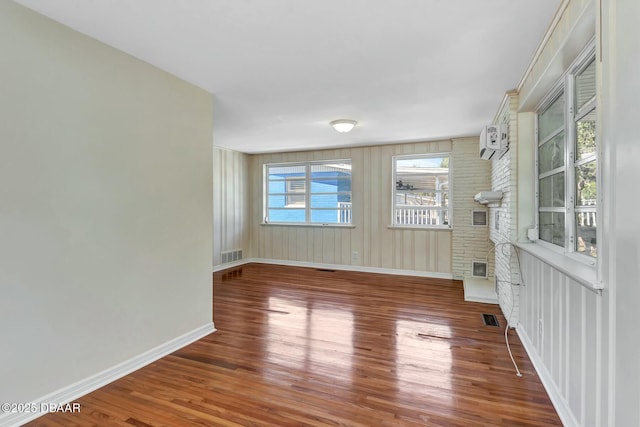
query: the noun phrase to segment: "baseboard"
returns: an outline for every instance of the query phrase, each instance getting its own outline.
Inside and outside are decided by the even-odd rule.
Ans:
[[[316,263],[310,262],[274,259],[254,258],[243,260],[247,262],[283,265],[301,267],[329,269],[345,271],[351,271],[384,274],[423,277],[445,279],[453,279],[452,273],[445,273],[418,271],[414,270],[395,269],[337,264]]]
[[[39,411],[42,405],[46,410],[46,404],[52,403],[61,404],[66,404],[131,373],[171,353],[208,335],[216,330],[213,322],[211,322],[132,358],[80,381],[32,401],[36,412],[26,413],[7,413],[0,415],[0,427],[18,426],[46,414],[46,411]]]
[[[252,259],[244,259],[242,260],[234,261],[234,262],[217,265],[213,266],[213,272],[215,272],[225,270],[231,268],[237,267],[248,263],[253,262]]]
[[[516,331],[546,391],[562,422],[565,427],[577,427],[580,425],[572,413],[568,404],[555,384],[551,375],[547,369],[528,336],[520,323],[517,324]]]

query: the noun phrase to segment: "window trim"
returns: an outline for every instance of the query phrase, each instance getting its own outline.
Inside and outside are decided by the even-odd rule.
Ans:
[[[293,162],[263,163],[263,216],[262,225],[295,226],[328,227],[340,227],[345,228],[354,227],[353,202],[353,161],[349,158],[344,158],[340,159],[335,159]],[[285,193],[269,193],[269,185],[268,170],[272,167],[290,167],[293,166],[299,166],[304,167],[305,173],[305,188],[304,195],[305,199],[304,206],[286,205],[287,195],[287,178],[284,179],[285,185]],[[337,191],[334,193],[311,193],[311,167],[315,165],[322,165],[335,164],[337,163],[348,163],[351,167],[351,174],[349,180],[351,184],[351,190],[347,192],[341,191]],[[351,213],[349,216],[352,222],[331,222],[327,223],[319,222],[311,222],[311,196],[319,194],[337,195],[349,193],[351,201]],[[269,195],[285,196],[285,205],[281,208],[275,208],[281,210],[296,209],[305,211],[305,222],[300,222],[270,221],[268,217],[269,207]],[[312,210],[323,210],[339,212],[339,209],[317,207]]]
[[[575,167],[583,163],[594,161],[593,157],[575,162],[576,155],[575,151],[576,121],[593,111],[598,111],[597,98],[598,89],[596,84],[596,96],[575,113],[575,76],[586,69],[593,61],[597,61],[595,44],[592,40],[587,46],[576,58],[535,108],[535,133],[534,137],[535,153],[534,157],[535,181],[535,226],[539,233],[540,227],[539,218],[540,212],[556,211],[565,213],[564,224],[565,233],[564,240],[564,248],[539,238],[536,242],[540,246],[579,262],[595,269],[599,264],[598,257],[593,257],[579,253],[575,249],[576,232],[575,227],[576,223],[575,214],[576,210]],[[542,144],[538,139],[539,115],[556,100],[559,96],[565,97],[564,120],[562,128],[565,132],[564,167],[551,170],[539,175],[539,147],[559,134],[560,128],[547,136]],[[540,190],[539,186],[541,178],[552,175],[564,168],[565,180],[565,206],[561,208],[540,208]],[[595,211],[598,222],[602,222],[601,215],[601,158],[599,145],[597,143],[595,156],[596,166],[596,172],[597,194]],[[601,241],[601,227],[596,227],[596,242]],[[567,99],[567,94],[571,94],[571,99]]]
[[[453,192],[452,177],[453,179],[452,167],[453,161],[451,152],[439,152],[435,153],[412,154],[392,156],[391,192],[390,220],[390,224],[388,228],[417,229],[449,230],[453,228]],[[397,224],[395,220],[396,198],[396,160],[401,159],[412,159],[437,158],[439,157],[447,157],[449,162],[448,171],[448,183],[449,187],[448,194],[448,205],[446,208],[438,207],[434,207],[433,210],[443,211],[447,211],[447,215],[449,220],[448,224],[435,225],[427,224]],[[433,192],[440,193],[444,191],[434,189]]]

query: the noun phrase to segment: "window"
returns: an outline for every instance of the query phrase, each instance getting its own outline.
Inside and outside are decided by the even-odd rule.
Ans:
[[[399,226],[451,227],[451,207],[450,203],[451,191],[451,177],[449,163],[450,158],[448,154],[396,156],[393,159],[393,192],[392,225]]]
[[[290,177],[287,177],[285,183],[286,181],[286,207],[300,207],[304,208],[306,205],[306,199],[305,195],[306,191],[306,179],[302,179]]]
[[[596,100],[595,59],[592,53],[586,61],[581,61],[573,67],[563,80],[561,87],[551,94],[538,113],[537,121],[538,223],[540,240],[561,248],[568,252],[574,252],[593,258],[597,257],[596,224],[597,193],[596,178]]]
[[[351,160],[335,160],[333,161],[275,164],[265,164],[264,169],[265,176],[264,213],[265,223],[338,224],[352,224],[351,177]]]

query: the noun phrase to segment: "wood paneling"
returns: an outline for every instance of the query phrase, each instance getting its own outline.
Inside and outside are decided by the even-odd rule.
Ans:
[[[221,262],[221,252],[243,249],[243,257],[247,259],[250,255],[249,235],[249,194],[248,190],[249,155],[221,148],[214,146],[213,151],[213,266],[219,266]]]
[[[554,393],[574,425],[596,425],[603,414],[596,411],[607,403],[602,400],[608,398],[600,389],[606,381],[606,367],[601,364],[606,358],[607,349],[601,342],[604,324],[606,320],[603,316],[603,297],[595,292],[587,289],[574,280],[525,251],[520,251],[520,256],[524,285],[520,287],[520,300],[521,312],[518,331],[532,346],[529,351],[533,351],[544,365],[538,366],[541,375],[549,380],[550,393]]]
[[[89,425],[326,426],[548,426],[561,424],[516,335],[510,334],[511,346],[524,377],[516,376],[504,344],[503,329],[483,325],[481,313],[496,314],[502,326],[505,321],[497,306],[463,301],[462,283],[455,281],[349,272],[330,272],[304,268],[252,264],[214,274],[214,314],[219,331],[80,399],[81,413],[48,414],[30,425]]]
[[[451,230],[390,229],[391,215],[392,156],[402,154],[417,154],[435,152],[451,152],[452,142],[447,140],[436,142],[365,147],[307,152],[265,154],[251,156],[250,180],[251,202],[250,224],[251,230],[251,256],[255,258],[349,265],[451,274]],[[285,226],[281,225],[261,225],[263,217],[262,194],[263,165],[267,163],[338,159],[347,158],[352,160],[353,170],[352,183],[354,228]],[[295,251],[291,251],[293,239],[297,242]],[[356,260],[352,255],[357,252]]]

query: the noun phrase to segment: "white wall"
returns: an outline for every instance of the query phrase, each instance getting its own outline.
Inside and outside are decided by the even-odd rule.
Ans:
[[[441,141],[303,152],[265,154],[251,156],[251,213],[250,217],[252,256],[257,258],[320,264],[327,264],[411,271],[451,277],[451,230],[403,229],[391,229],[392,155],[451,152],[452,140]],[[265,225],[260,224],[263,217],[262,194],[263,167],[265,163],[302,161],[352,158],[353,228]],[[357,259],[352,255],[357,252]]]
[[[507,243],[517,241],[518,235],[518,161],[521,148],[518,141],[519,127],[517,111],[518,105],[518,94],[514,92],[506,94],[501,108],[494,122],[509,125],[509,150],[499,158],[491,161],[491,190],[496,191],[501,191],[503,195],[500,206],[490,208],[490,235],[495,248],[495,274],[498,281],[498,300],[501,308],[510,326],[515,327],[518,321],[519,313],[519,304],[520,280],[517,259],[512,246]]]
[[[0,1],[0,199],[0,339],[0,402],[31,402],[201,327],[212,327],[211,250],[212,220],[212,103],[210,94],[8,1]]]
[[[602,195],[606,209],[599,225],[603,227],[604,245],[605,250],[602,254],[602,276],[606,284],[610,305],[610,359],[612,372],[610,386],[611,426],[640,426],[640,335],[637,328],[640,323],[640,234],[638,191],[640,179],[640,134],[638,130],[638,114],[640,108],[640,3],[636,0],[602,0],[602,127],[601,141],[603,164]]]
[[[565,425],[596,426],[639,425],[638,418],[625,417],[614,422],[612,408],[619,407],[621,400],[610,379],[616,363],[611,364],[610,343],[618,328],[613,326],[611,314],[616,312],[611,295],[617,284],[612,274],[604,283],[605,289],[601,294],[589,288],[597,276],[591,271],[585,287],[579,278],[588,267],[570,264],[560,269],[565,260],[564,256],[534,245],[519,251],[523,276],[512,303],[519,304],[518,332]],[[594,36],[600,27],[596,24],[599,5],[593,0],[572,0],[565,3],[566,7],[519,87],[517,108],[510,107],[510,120],[517,118],[517,158],[508,159],[508,164],[494,163],[494,185],[507,172],[511,183],[516,173],[517,197],[510,197],[509,217],[516,220],[507,235],[491,235],[498,241],[525,241],[526,229],[533,225],[535,216],[535,174],[534,155],[536,148],[534,121],[537,105]],[[610,234],[609,226],[620,223],[611,216],[611,197],[619,191],[611,179],[620,169],[612,165],[609,155],[602,155],[599,188],[605,199],[600,201],[599,226],[605,239],[597,242],[602,272],[606,272],[611,259],[612,238],[623,237]],[[625,376],[637,374],[640,357],[636,338],[634,345],[625,340],[626,357],[632,369]],[[630,393],[637,416],[639,396],[637,385],[626,379],[624,393]],[[496,262],[499,273],[516,277],[513,266]],[[597,42],[598,64],[606,64],[612,58],[600,50]],[[598,112],[607,114],[608,107],[598,98]],[[627,296],[634,306],[640,301],[633,290]],[[637,278],[638,257],[627,261],[636,267],[631,277]],[[638,233],[627,230],[637,248]],[[612,124],[603,119],[599,129],[611,128]],[[606,151],[609,144],[600,138],[599,146]],[[625,326],[637,321],[636,317],[625,321]],[[637,93],[628,100],[637,103]],[[603,86],[599,92],[606,95],[607,89]],[[633,38],[633,31],[625,36]],[[601,33],[606,36],[608,28]],[[634,410],[625,404],[625,409]]]
[[[606,300],[594,291],[582,286],[579,282],[526,251],[520,251],[523,280],[519,290],[520,311],[518,333],[524,343],[565,425],[574,426],[639,425],[630,423],[607,424],[607,352],[606,331],[608,322]]]
[[[249,187],[249,155],[231,150],[213,147],[213,225],[214,229],[213,244],[213,266],[222,268],[221,252],[243,250],[243,259],[251,258],[249,239],[249,214],[250,210]]]

